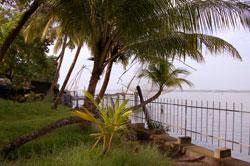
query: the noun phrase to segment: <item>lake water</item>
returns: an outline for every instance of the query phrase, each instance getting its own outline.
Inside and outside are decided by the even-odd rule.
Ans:
[[[192,142],[199,145],[206,147],[212,150],[218,147],[226,147],[232,149],[233,157],[241,159],[250,162],[250,91],[174,91],[172,92],[164,93],[153,103],[146,105],[149,111],[153,120],[166,124],[170,127],[169,135],[178,136],[184,135],[185,114],[185,110],[184,106],[175,106],[178,104],[184,105],[186,100],[188,106],[186,115],[187,119],[186,127],[187,129],[187,135],[192,137]],[[131,95],[126,98],[129,99],[129,105],[135,105],[135,99],[133,95]],[[155,92],[144,92],[145,99],[147,98],[146,94],[149,96]],[[140,119],[133,119],[135,123],[144,121]],[[137,113],[136,116],[144,116],[140,113]],[[218,108],[216,109],[205,109],[206,107],[213,108]],[[82,105],[82,101],[79,101],[79,105]],[[227,109],[232,111],[225,111],[222,109]],[[202,107],[197,109],[194,107]],[[167,103],[172,103],[173,105]],[[219,108],[223,110],[218,110]]]
[[[186,125],[187,131],[187,135],[192,137],[193,143],[206,147],[213,150],[217,147],[225,147],[233,149],[232,153],[234,157],[250,162],[250,91],[174,91],[172,92],[163,94],[153,104],[149,104],[147,108],[152,113],[151,116],[153,120],[166,124],[170,127],[169,133],[174,136],[179,136],[184,135],[185,113],[185,106],[177,106],[178,104],[185,105],[185,100],[188,106],[186,115],[187,119]],[[137,116],[143,116],[142,114],[138,113]],[[222,109],[227,109],[232,111],[225,111]],[[210,108],[218,108],[216,109],[205,109]],[[171,104],[165,104],[163,103],[173,103]],[[141,121],[141,118],[136,120]],[[149,92],[145,94],[151,93]]]
[[[201,101],[205,102],[207,101],[212,102],[214,101],[218,103],[219,102],[221,102],[223,104],[228,103],[228,105],[233,105],[234,102],[239,106],[242,102],[243,106],[243,110],[250,112],[250,91],[175,91],[167,93],[161,95],[161,97],[172,98],[182,99],[186,99],[190,101],[192,100],[195,101]]]

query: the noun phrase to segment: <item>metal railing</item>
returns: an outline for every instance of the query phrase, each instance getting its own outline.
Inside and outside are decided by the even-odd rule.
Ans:
[[[169,128],[169,133],[175,136],[190,136],[195,141],[206,144],[204,146],[219,147],[224,147],[231,148],[233,152],[238,152],[242,154],[250,155],[250,112],[245,111],[242,103],[232,103],[224,102],[226,103],[211,101],[199,101],[175,99],[164,98],[160,98],[152,102],[147,105],[147,110],[150,116],[151,120],[164,126]],[[141,110],[137,112],[132,114],[130,120],[131,118],[132,123],[146,123],[145,116]],[[130,95],[125,97],[128,102],[129,106],[137,105],[139,101],[137,95]],[[111,96],[106,96],[104,99],[104,103],[108,104]],[[118,95],[111,97],[114,99],[119,97],[121,101],[123,98]]]
[[[194,141],[207,147],[215,148],[216,147],[224,147],[231,148],[233,152],[235,152],[246,155],[250,158],[250,112],[245,110],[242,103],[226,102],[225,103],[212,101],[199,101],[165,98],[160,98],[146,105],[151,120],[168,128],[171,135],[176,136],[190,136]],[[102,102],[105,106],[109,104],[117,98],[120,100],[128,100],[128,106],[133,106],[139,104],[138,95],[121,95],[117,94],[115,95],[105,95]],[[130,119],[132,123],[146,123],[145,116],[141,110],[131,114]],[[81,105],[82,97],[73,97],[75,105]]]

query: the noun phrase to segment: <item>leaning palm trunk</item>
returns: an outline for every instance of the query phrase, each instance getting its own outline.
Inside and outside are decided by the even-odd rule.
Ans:
[[[140,104],[129,108],[127,109],[130,109],[134,111],[136,111],[140,108],[145,106],[156,99],[160,96],[163,90],[163,86],[160,86],[160,87],[157,93],[153,96]]]
[[[54,90],[55,86],[57,83],[59,78],[59,74],[63,60],[65,52],[65,51],[67,44],[67,37],[65,37],[63,44],[62,49],[58,57],[59,57],[59,64],[58,64],[56,72],[54,76],[54,80],[52,81],[51,86],[47,94],[49,97],[50,93],[51,95],[53,90]]]
[[[53,104],[52,108],[56,109],[61,97],[62,96],[66,86],[73,70],[79,56],[82,46],[82,44],[80,44],[77,49],[74,59],[72,63],[66,76],[62,86]]]
[[[99,93],[96,99],[97,103],[99,103],[102,99],[104,95],[107,88],[109,82],[112,69],[113,63],[114,62],[110,62],[107,67],[106,74],[105,72],[105,77],[103,83],[103,84]]]
[[[15,139],[6,144],[1,150],[1,155],[3,155],[5,157],[12,151],[18,148],[26,143],[51,132],[58,128],[60,128],[64,126],[80,123],[83,123],[84,121],[84,125],[87,126],[89,125],[89,122],[85,121],[82,119],[75,116],[74,117],[70,117],[61,119],[46,126],[39,129],[35,130],[30,133],[26,134]]]
[[[103,70],[97,62],[94,62],[94,64],[90,79],[89,84],[87,91],[93,96],[95,96],[96,87],[101,75]],[[93,105],[88,98],[85,97],[84,99],[84,103],[83,107],[84,107],[88,110],[94,111],[94,107]],[[93,112],[94,114],[98,116],[98,113],[97,112]]]
[[[41,3],[39,0],[35,0],[31,5],[29,9],[26,11],[24,13],[21,17],[16,26],[17,27],[13,27],[15,28],[11,30],[5,39],[3,43],[0,48],[0,63],[2,62],[4,58],[6,53],[8,50],[10,46],[17,36],[25,24],[35,11],[37,10]]]
[[[146,108],[146,105],[142,107],[143,112],[145,116],[145,119],[147,123],[149,129],[152,129],[153,128],[153,124],[149,115]],[[140,100],[140,102],[143,103],[144,101],[142,93],[140,86],[138,86],[136,87]]]

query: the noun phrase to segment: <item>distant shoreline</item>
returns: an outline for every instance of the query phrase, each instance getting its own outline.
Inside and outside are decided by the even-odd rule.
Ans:
[[[216,89],[212,90],[214,89],[209,90],[200,89],[196,90],[174,90],[167,93],[180,92],[193,92],[197,93],[199,92],[214,93],[250,93],[250,90],[222,90]],[[107,90],[106,93],[117,93],[121,92],[121,90]],[[145,93],[150,92],[154,92],[158,90],[148,90],[144,89],[143,90]],[[80,89],[78,90],[76,91],[84,91]],[[163,91],[163,93],[165,92],[167,91]]]
[[[171,92],[210,92],[225,93],[250,93],[250,90],[175,90]]]
[[[215,93],[250,93],[250,90],[220,90],[216,89],[212,90],[214,89],[209,90],[200,89],[196,90],[174,90],[167,93],[180,92],[198,92],[196,93],[200,92]],[[143,89],[144,92],[154,92],[158,90],[149,90]],[[112,92],[121,92],[118,90],[107,90],[107,93]],[[164,90],[163,93],[165,92]]]

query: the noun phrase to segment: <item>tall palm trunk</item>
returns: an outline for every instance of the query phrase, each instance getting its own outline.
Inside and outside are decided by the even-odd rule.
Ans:
[[[163,86],[160,86],[158,92],[153,96],[142,103],[138,105],[128,108],[129,109],[136,111],[137,110],[140,108],[145,106],[149,103],[153,101],[158,98],[161,94],[163,90]]]
[[[65,51],[67,44],[67,38],[66,36],[63,42],[62,49],[58,57],[59,57],[59,64],[57,65],[57,69],[55,74],[54,76],[54,80],[52,80],[50,89],[49,90],[47,94],[48,96],[53,93],[51,92],[54,90],[55,86],[57,83],[59,78],[59,74],[61,67],[64,57]]]
[[[102,99],[104,95],[107,88],[109,82],[112,69],[113,63],[114,62],[110,62],[107,67],[104,80],[103,83],[103,84],[99,93],[96,99],[97,103],[99,103]]]
[[[21,17],[17,24],[9,33],[3,42],[3,43],[0,48],[0,63],[2,62],[5,55],[10,46],[17,36],[25,24],[35,11],[37,10],[41,3],[40,0],[34,0],[29,9],[25,11],[23,15]]]
[[[66,76],[62,86],[53,104],[52,108],[56,109],[62,95],[64,91],[70,77],[76,63],[80,53],[82,46],[82,44],[80,44],[77,49],[75,56],[72,63]]]
[[[90,79],[87,91],[93,96],[95,95],[96,87],[101,75],[103,71],[103,69],[98,62],[99,61],[94,61],[94,64]],[[90,100],[86,97],[84,99],[84,104],[83,106],[87,109],[92,111],[93,110],[93,106]]]

